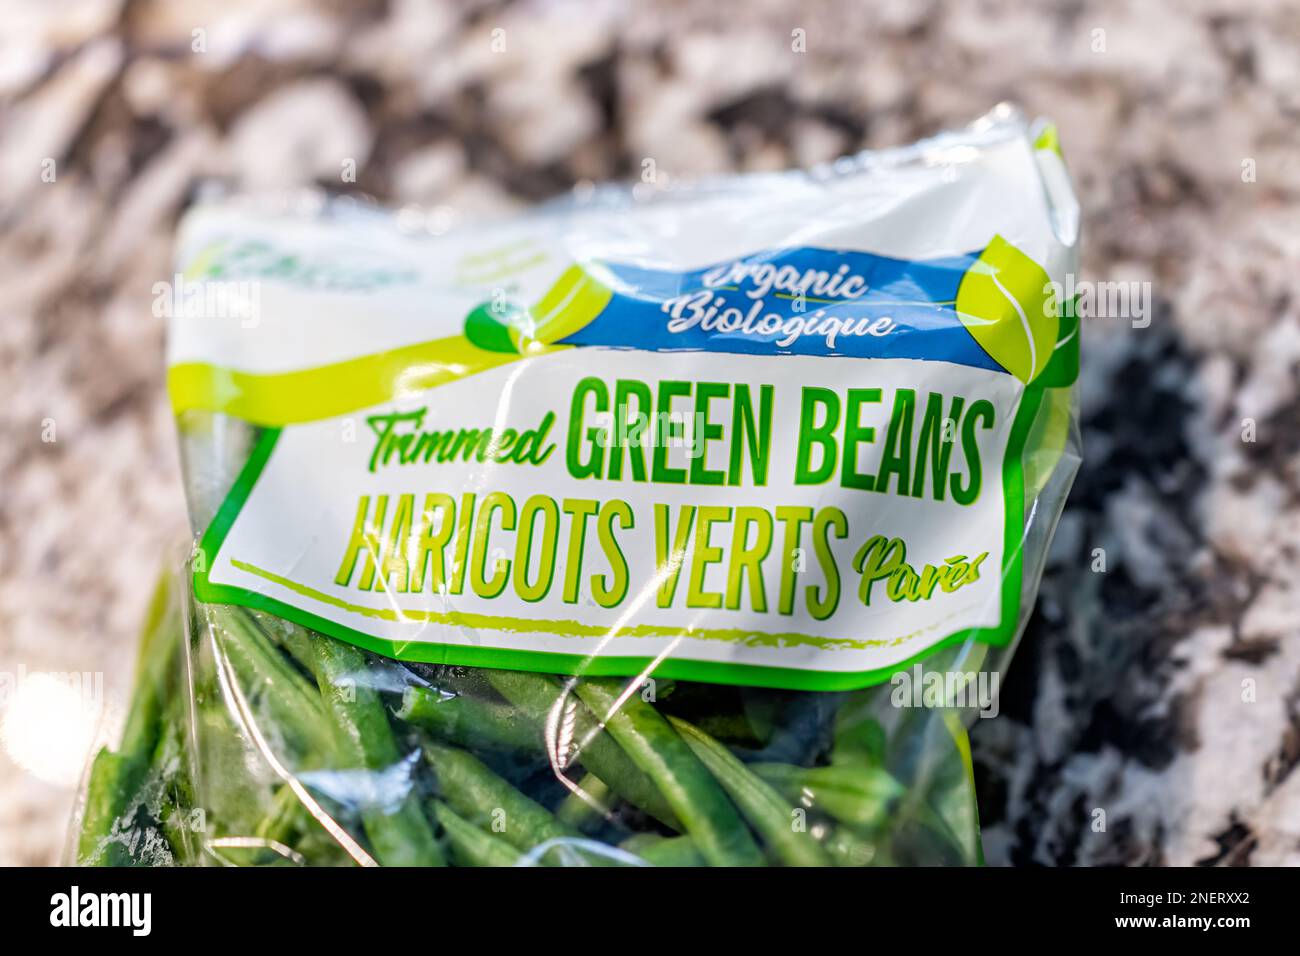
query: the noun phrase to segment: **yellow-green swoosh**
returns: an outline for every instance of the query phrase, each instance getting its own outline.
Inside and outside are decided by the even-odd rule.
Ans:
[[[323,366],[280,373],[253,373],[206,363],[183,363],[172,366],[168,373],[168,389],[175,414],[195,409],[224,413],[261,426],[274,427],[324,419],[402,398],[525,358],[521,355],[480,349],[459,334]]]

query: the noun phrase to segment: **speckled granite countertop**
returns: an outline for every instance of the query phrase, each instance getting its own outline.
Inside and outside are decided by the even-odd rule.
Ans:
[[[151,314],[152,284],[168,277],[173,224],[202,179],[244,189],[318,185],[461,219],[520,206],[591,180],[634,177],[646,157],[672,176],[807,164],[865,147],[897,144],[968,120],[1004,98],[1057,121],[1085,211],[1084,278],[1150,282],[1155,304],[1149,327],[1104,318],[1085,323],[1084,435],[1086,460],[1058,534],[1037,612],[1004,685],[1001,716],[974,729],[987,856],[992,863],[1300,864],[1300,353],[1300,8],[1289,2],[1003,2],[750,3],[726,16],[713,4],[547,4],[376,2],[89,2],[28,4],[0,22],[0,672],[8,679],[40,671],[103,673],[110,724],[128,689],[135,629],[165,546],[183,536],[182,493],[163,385],[162,322]],[[85,728],[38,709],[7,721],[0,761],[0,862],[52,862],[62,847]],[[62,735],[45,747],[30,731],[48,720]],[[356,183],[341,182],[345,161],[356,160]]]

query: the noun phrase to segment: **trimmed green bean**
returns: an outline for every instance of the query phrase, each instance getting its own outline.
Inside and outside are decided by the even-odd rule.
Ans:
[[[835,718],[833,746],[830,760],[833,764],[882,766],[886,756],[887,736],[882,724],[874,715],[874,705],[877,698],[872,688],[867,691],[849,694],[840,706]]]
[[[295,832],[301,828],[306,813],[301,801],[291,786],[285,784],[280,786],[272,799],[271,807],[256,827],[255,834],[259,839],[288,846],[293,842]]]
[[[190,862],[197,853],[196,841],[187,824],[186,814],[193,804],[193,792],[188,761],[186,717],[188,713],[187,701],[179,695],[174,695],[165,711],[163,728],[155,752],[152,771],[159,779],[161,792],[158,819],[159,828],[170,846],[174,859],[179,863]]]
[[[884,821],[893,803],[905,793],[905,788],[884,770],[874,767],[835,765],[804,768],[786,764],[768,763],[754,763],[748,765],[750,771],[766,781],[789,800],[812,805],[845,824],[856,827],[873,827]]]
[[[522,793],[471,754],[459,749],[428,742],[424,748],[426,758],[435,773],[440,797],[454,811],[473,824],[496,833],[519,850],[527,851],[548,840],[580,837],[577,831],[561,823],[546,809]]]
[[[77,862],[82,865],[123,866],[135,863],[126,841],[132,822],[124,821],[148,776],[162,731],[162,716],[176,677],[176,654],[180,645],[180,633],[170,613],[174,606],[173,578],[164,572],[155,586],[141,637],[132,700],[117,753],[106,747],[98,752],[90,769],[77,844]]]
[[[471,867],[506,867],[515,865],[519,859],[519,852],[508,842],[484,831],[457,814],[445,802],[431,801],[431,811],[444,830],[456,865]]]
[[[586,832],[598,830],[612,812],[617,802],[617,797],[606,784],[593,774],[588,773],[575,785],[576,789],[566,795],[556,809],[555,814],[560,822]]]
[[[320,693],[282,655],[244,610],[238,608],[213,605],[206,608],[216,640],[235,674],[251,708],[256,712],[264,710],[270,716],[270,722],[297,758],[319,758],[332,750],[333,744]]]
[[[571,694],[566,701],[563,719],[566,740],[574,743],[578,749],[576,757],[587,770],[595,774],[621,797],[669,827],[680,831],[682,827],[671,806],[650,778],[604,730],[585,704]],[[492,670],[487,672],[488,679],[494,689],[545,732],[551,711],[565,694],[565,688],[550,676],[526,672]]]
[[[181,640],[180,626],[171,613],[175,609],[174,581],[171,573],[163,572],[157,582],[146,617],[137,660],[134,692],[119,751],[126,754],[151,755],[159,737],[164,710],[177,676],[176,660]]]
[[[375,690],[357,682],[366,669],[366,658],[360,649],[327,637],[308,638],[304,635],[303,653],[310,656],[310,664],[332,723],[341,766],[374,771],[396,767],[402,760],[383,702]],[[409,790],[396,808],[380,806],[381,800],[370,801],[362,810],[363,825],[381,863],[400,866],[443,865],[445,860],[415,793]]]
[[[708,865],[689,836],[665,837],[654,834],[639,834],[620,843],[620,848],[637,855],[647,862],[659,867],[704,867]]]
[[[470,694],[444,694],[435,689],[419,686],[409,686],[403,690],[402,704],[395,714],[398,718],[423,728],[445,742],[473,749],[481,748],[499,751],[542,753],[544,746],[542,736],[535,723],[519,716],[506,705],[480,699]]]
[[[622,689],[617,682],[604,679],[588,679],[577,682],[577,693],[632,759],[656,784],[702,855],[713,866],[758,866],[763,864],[762,854],[735,808],[721,787],[668,722],[650,705],[634,693],[621,699]]]
[[[105,747],[98,752],[92,764],[83,808],[77,855],[78,863],[85,866],[128,866],[133,862],[124,842],[124,836],[118,832],[125,800],[135,793],[148,767],[136,757],[115,753]]]
[[[804,830],[795,830],[791,811],[798,805],[782,797],[774,788],[758,777],[724,746],[701,730],[681,719],[668,717],[670,724],[686,742],[697,757],[721,784],[741,812],[782,862],[792,866],[827,866],[832,862],[816,841]]]

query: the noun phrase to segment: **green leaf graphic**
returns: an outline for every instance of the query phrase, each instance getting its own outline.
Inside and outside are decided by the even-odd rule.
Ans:
[[[577,264],[569,267],[530,310],[512,302],[484,303],[472,311],[466,318],[466,336],[479,347],[493,351],[527,353],[537,345],[550,345],[574,333],[595,319],[613,298],[613,291]]]
[[[1044,370],[1051,358],[1058,334],[1058,309],[1047,273],[1033,260],[999,236],[995,236],[980,256],[963,277],[956,297],[956,309],[967,330],[992,358],[1021,381],[1028,384]]]
[[[465,335],[475,345],[482,349],[498,352],[514,353],[518,351],[512,332],[521,322],[520,307],[510,302],[498,307],[491,303],[484,303],[473,310],[467,315],[465,325]]]

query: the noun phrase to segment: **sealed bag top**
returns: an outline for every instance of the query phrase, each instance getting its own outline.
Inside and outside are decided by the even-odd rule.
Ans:
[[[169,390],[184,431],[237,421],[253,426],[250,444],[210,507],[191,501],[202,535],[193,564],[198,598],[259,608],[396,659],[591,675],[632,675],[649,669],[671,678],[830,691],[869,685],[945,644],[1010,644],[1027,614],[1042,556],[1035,539],[1033,502],[1073,444],[1072,391],[1078,364],[1077,324],[1060,289],[1075,268],[1078,212],[1052,131],[1001,109],[964,130],[896,151],[863,154],[811,172],[737,177],[643,195],[604,191],[512,221],[430,235],[388,216],[329,206],[311,213],[234,202],[197,207],[183,223],[169,345]]]

